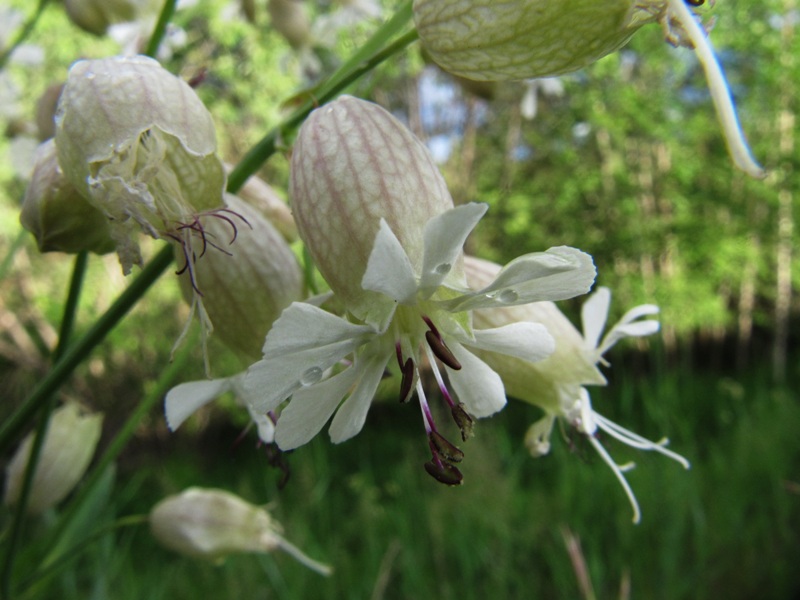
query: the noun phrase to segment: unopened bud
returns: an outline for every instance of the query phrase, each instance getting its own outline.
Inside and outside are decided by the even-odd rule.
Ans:
[[[71,492],[86,471],[93,455],[101,433],[102,414],[82,415],[77,404],[69,403],[53,412],[35,471],[26,510],[30,514],[38,514],[56,505]],[[4,503],[13,506],[18,500],[21,492],[23,481],[35,435],[31,433],[23,441],[7,467]]]
[[[228,492],[216,489],[190,488],[179,494],[165,498],[152,509],[149,519],[152,534],[164,546],[185,555],[216,560],[233,553],[267,553],[277,549],[286,551],[306,566],[324,575],[328,575],[333,571],[330,567],[312,560],[281,536],[280,526],[264,508],[255,506]]]
[[[97,35],[103,35],[111,24],[137,20],[145,16],[156,13],[161,4],[156,0],[64,0],[66,12],[69,18],[74,24],[88,32]]]
[[[40,252],[57,251],[71,253],[86,251],[102,254],[113,251],[115,246],[106,217],[89,203],[64,176],[58,164],[54,141],[50,139],[38,148],[32,176],[26,192],[20,216],[21,225],[35,236]]]
[[[285,38],[292,48],[297,49],[309,46],[312,38],[310,21],[303,0],[268,0],[267,9],[270,16],[273,28]]]

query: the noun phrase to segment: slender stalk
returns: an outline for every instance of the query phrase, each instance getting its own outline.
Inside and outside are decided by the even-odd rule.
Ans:
[[[167,27],[175,12],[177,0],[165,0],[159,17],[144,53],[146,56],[155,57],[159,47],[166,33]]]
[[[18,547],[22,536],[28,502],[36,470],[47,433],[52,413],[56,403],[56,396],[52,393],[44,399],[41,417],[34,436],[23,477],[22,489],[18,498],[5,556],[0,574],[0,589],[4,598],[11,598],[13,569]],[[75,259],[72,276],[62,318],[58,344],[53,353],[53,360],[57,362],[69,344],[77,311],[88,260],[88,253],[84,251],[78,254]]]
[[[5,453],[18,436],[21,430],[48,398],[103,339],[144,294],[173,261],[173,249],[167,244],[145,267],[139,275],[114,303],[75,344],[70,346],[33,392],[13,414],[0,425],[0,454]]]
[[[330,100],[362,76],[418,39],[416,30],[409,31],[391,44],[381,49],[386,40],[392,37],[402,30],[411,19],[411,1],[407,0],[398,10],[393,17],[378,29],[369,40],[324,83],[312,93],[307,101],[257,143],[242,159],[228,176],[228,192],[235,193],[243,184],[276,150],[276,145],[282,134],[299,126],[311,111]]]
[[[9,45],[7,49],[0,53],[0,69],[4,68],[13,52],[23,43],[33,30],[47,5],[50,0],[40,0],[34,13],[23,26],[13,43]]]

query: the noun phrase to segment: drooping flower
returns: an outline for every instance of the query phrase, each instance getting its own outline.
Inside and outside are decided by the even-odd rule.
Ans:
[[[302,564],[322,575],[331,575],[332,567],[310,559],[302,551],[282,537],[281,527],[264,508],[252,505],[236,495],[217,489],[189,488],[183,492],[163,499],[150,512],[149,521],[152,534],[164,546],[182,554],[193,557],[220,560],[232,553],[267,553],[279,549],[285,551]]]
[[[693,48],[705,72],[714,105],[732,158],[737,167],[755,178],[765,177],[764,171],[753,159],[738,122],[728,86],[707,36],[689,6],[703,5],[703,0],[519,0],[508,2],[489,0],[413,0],[414,19],[423,45],[431,58],[445,70],[465,78],[482,81],[538,78],[565,74],[587,66],[623,46],[643,25],[660,23],[669,43]]]
[[[618,465],[598,439],[598,433],[603,432],[633,448],[658,452],[689,468],[685,458],[667,449],[668,439],[652,442],[598,414],[592,407],[586,385],[606,385],[606,379],[597,368],[597,364],[608,365],[602,356],[622,338],[652,335],[659,330],[659,321],[641,318],[659,313],[656,305],[641,305],[630,310],[602,337],[610,304],[610,290],[601,286],[585,302],[582,309],[583,336],[552,302],[540,302],[516,307],[475,311],[474,324],[478,331],[482,328],[493,328],[513,323],[530,321],[544,324],[555,340],[555,351],[543,361],[527,363],[492,352],[480,352],[480,357],[503,378],[508,395],[540,407],[545,411],[545,416],[529,428],[524,441],[533,457],[546,455],[550,449],[550,437],[556,420],[585,437],[615,474],[631,503],[634,523],[640,521],[640,508],[624,474],[634,464]],[[501,266],[468,256],[465,263],[468,280],[473,288],[482,286],[499,272]]]
[[[108,218],[123,270],[127,275],[132,265],[142,263],[137,237],[141,231],[155,238],[170,239],[182,245],[190,266],[206,247],[208,241],[204,235],[203,218],[216,216],[223,207],[225,176],[223,164],[217,155],[214,124],[210,114],[194,91],[184,82],[164,69],[154,60],[141,56],[78,61],[72,66],[58,105],[55,138],[59,163],[65,176],[85,198]]]
[[[68,403],[53,412],[35,470],[26,512],[33,515],[39,514],[61,502],[74,488],[83,476],[91,461],[100,437],[103,418],[101,414],[84,414],[76,403]],[[29,460],[34,440],[32,432],[23,441],[7,466],[4,502],[7,506],[16,504],[22,491],[23,479]]]
[[[552,352],[552,340],[543,327],[528,322],[477,332],[471,328],[471,312],[479,308],[516,305],[539,300],[567,298],[586,292],[594,279],[594,266],[589,256],[573,248],[561,247],[519,257],[507,265],[492,282],[478,291],[468,290],[463,273],[462,245],[487,208],[474,203],[454,208],[448,190],[427,149],[399,121],[377,105],[347,96],[313,112],[299,132],[292,159],[291,197],[299,232],[320,271],[348,313],[341,318],[310,304],[295,303],[285,310],[266,337],[263,359],[250,367],[244,382],[250,394],[260,396],[254,407],[259,412],[274,410],[291,397],[277,422],[276,441],[283,450],[298,447],[316,435],[335,412],[329,433],[336,444],[356,435],[363,426],[373,396],[389,362],[396,359],[401,375],[399,399],[405,402],[416,390],[433,459],[424,465],[430,474],[444,483],[461,483],[461,474],[455,465],[464,454],[438,431],[417,373],[419,364],[427,358],[464,440],[469,436],[473,417],[487,417],[506,405],[503,382],[472,350],[479,347],[531,361],[539,360]],[[460,403],[452,399],[438,365],[443,365]]]

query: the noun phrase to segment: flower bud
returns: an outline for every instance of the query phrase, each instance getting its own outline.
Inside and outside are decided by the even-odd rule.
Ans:
[[[128,274],[133,263],[142,264],[136,235],[140,230],[156,238],[171,238],[185,245],[191,257],[201,235],[198,218],[221,206],[225,175],[222,163],[215,153],[216,145],[214,125],[211,116],[194,91],[184,82],[146,56],[79,61],[72,66],[56,114],[56,144],[59,162],[67,178],[91,203],[111,220],[111,229],[124,272]]]
[[[192,270],[187,269],[180,281],[186,301],[191,302],[194,290],[201,290],[203,307],[213,326],[213,330],[228,347],[251,362],[260,357],[265,336],[274,321],[291,302],[301,300],[304,294],[303,275],[295,256],[285,240],[259,211],[234,195],[226,194],[227,210],[217,212],[217,218],[207,219],[203,230],[208,239],[223,251],[208,252],[197,260]],[[180,245],[176,245],[177,262],[187,260]]]
[[[406,253],[415,272],[422,272],[424,227],[429,220],[453,207],[452,199],[444,181],[428,150],[402,123],[378,105],[348,96],[344,96],[312,113],[299,131],[292,157],[290,191],[293,210],[300,235],[323,276],[351,313],[364,321],[374,306],[384,306],[387,297],[362,287],[362,280],[383,217]],[[448,277],[463,278],[460,257]]]
[[[510,2],[497,2],[493,0],[415,0],[413,7],[415,21],[422,44],[433,60],[445,70],[469,79],[482,80],[520,79],[551,76],[575,71],[603,57],[625,44],[642,25],[655,21],[666,7],[666,0],[521,0]]]
[[[257,176],[250,176],[237,192],[237,196],[258,210],[276,228],[286,241],[290,243],[296,241],[298,237],[297,226],[287,203],[263,180]],[[231,168],[226,166],[229,173]]]
[[[102,35],[111,24],[132,21],[157,12],[160,7],[158,0],[64,0],[67,14],[69,18],[74,24],[88,32],[97,35]]]
[[[267,9],[270,16],[273,28],[284,37],[291,47],[295,50],[309,46],[312,39],[310,21],[303,0],[268,0]]]
[[[81,415],[77,404],[69,403],[54,411],[46,435],[35,471],[26,511],[30,514],[39,514],[56,505],[70,493],[86,471],[93,455],[101,433],[102,414]],[[23,441],[7,467],[4,504],[13,505],[18,501],[35,434],[31,433]]]
[[[38,148],[33,173],[25,195],[20,218],[21,225],[33,234],[41,252],[57,251],[71,253],[87,251],[103,254],[114,250],[115,245],[110,236],[110,230],[106,217],[87,202],[65,178],[58,164],[54,141],[50,139]]]
[[[226,491],[215,489],[189,488],[180,494],[165,498],[152,509],[149,518],[152,535],[162,544],[179,553],[194,557],[214,559],[220,559],[231,553],[244,552],[260,552],[267,553],[279,548],[288,552],[306,566],[324,575],[330,574],[331,568],[310,559],[280,536],[280,527],[263,508],[257,507]]]
[[[35,117],[39,140],[44,141],[54,137],[55,133],[55,124],[54,119],[59,98],[63,87],[63,83],[57,83],[48,87],[38,100],[36,106],[36,113]]]

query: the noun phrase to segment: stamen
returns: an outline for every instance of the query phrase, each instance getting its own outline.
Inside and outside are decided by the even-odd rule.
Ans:
[[[410,357],[404,361],[400,342],[398,341],[395,345],[397,362],[400,368],[402,377],[401,382],[399,399],[401,403],[406,402],[410,396],[414,385],[415,369],[413,361]]]
[[[470,438],[474,436],[474,420],[468,413],[465,408],[463,403],[459,403],[451,408],[451,414],[455,422],[461,431],[462,441],[466,441]]]
[[[667,19],[674,18],[682,26],[694,48],[697,57],[704,70],[711,95],[723,132],[729,152],[736,166],[754,178],[764,178],[767,174],[754,159],[749,149],[736,114],[732,98],[724,75],[708,38],[683,0],[668,0]]]
[[[442,363],[454,370],[461,370],[461,364],[452,353],[437,332],[429,330],[425,335],[428,344],[435,355]]]
[[[430,446],[434,456],[441,458],[450,463],[461,463],[464,457],[464,453],[457,447],[436,431],[432,431],[428,436]]]
[[[633,523],[638,524],[641,518],[641,514],[639,506],[635,496],[621,469],[614,461],[599,441],[592,436],[587,436],[587,438],[604,461],[610,468],[622,486],[628,498],[633,510]]]
[[[424,468],[428,474],[441,483],[453,486],[463,484],[463,475],[456,467],[449,463],[434,459],[424,464]]]

